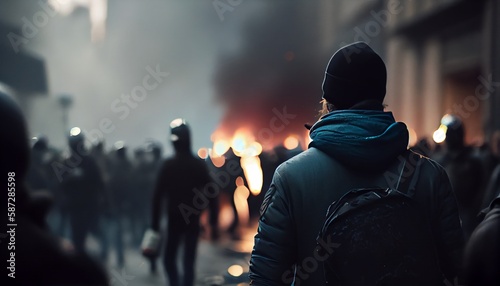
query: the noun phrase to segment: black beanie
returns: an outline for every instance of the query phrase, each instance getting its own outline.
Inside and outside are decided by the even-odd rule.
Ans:
[[[384,63],[380,56],[375,52],[364,42],[357,42],[341,48],[333,55],[328,64],[325,75],[322,87],[323,91],[323,98],[333,105],[338,109],[347,109],[360,102],[366,100],[374,100],[378,101],[382,104],[385,96],[386,90],[387,71]]]

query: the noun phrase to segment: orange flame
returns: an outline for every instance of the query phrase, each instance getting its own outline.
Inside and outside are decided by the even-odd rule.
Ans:
[[[261,191],[263,183],[263,174],[260,162],[260,159],[256,156],[245,156],[241,158],[240,163],[242,167],[250,189],[251,193],[256,197]]]
[[[197,153],[200,158],[202,159],[206,159],[208,156],[209,152],[207,148],[202,147],[202,148],[199,149]]]
[[[230,147],[229,143],[225,140],[218,140],[214,142],[213,151],[216,156],[221,156],[225,154],[229,149]]]
[[[263,174],[259,158],[257,157],[262,153],[263,147],[259,142],[255,141],[255,137],[249,129],[243,128],[238,128],[230,140],[226,139],[229,138],[222,131],[218,130],[212,134],[212,140],[214,143],[214,147],[211,156],[213,162],[221,165],[217,158],[223,156],[231,148],[236,156],[241,158],[240,163],[245,175],[246,180],[248,183],[248,187],[253,195],[258,195],[261,191],[263,183]]]
[[[241,157],[245,155],[245,152],[248,152],[249,147],[251,143],[255,142],[253,136],[250,131],[246,129],[241,128],[237,130],[236,131],[231,141],[231,147],[233,151],[237,156]]]
[[[215,154],[214,150],[210,150],[209,152],[210,158],[214,166],[218,168],[223,167],[225,163],[225,159],[227,159],[223,156],[220,156],[216,154]]]
[[[236,180],[236,186],[237,186],[234,193],[234,197],[233,197],[238,216],[239,220],[243,223],[247,223],[249,220],[249,208],[247,199],[248,199],[250,192],[246,186],[245,186],[242,178],[239,176]]]

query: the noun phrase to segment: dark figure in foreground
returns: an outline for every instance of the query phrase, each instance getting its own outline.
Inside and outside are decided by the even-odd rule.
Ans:
[[[485,183],[483,183],[483,167],[479,157],[474,152],[473,147],[465,145],[465,129],[462,121],[456,115],[445,115],[441,121],[442,126],[446,126],[446,137],[445,142],[446,148],[440,155],[436,156],[435,160],[444,167],[448,175],[457,200],[463,228],[467,239],[479,222],[477,215],[481,210],[482,199],[484,194]]]
[[[30,193],[25,186],[25,180],[29,162],[29,149],[26,125],[22,114],[19,108],[10,97],[0,92],[0,122],[5,123],[0,130],[0,170],[7,184],[8,173],[13,178],[11,187],[15,189],[15,216],[12,222],[17,224],[15,231],[15,249],[7,250],[7,244],[11,239],[7,236],[0,236],[0,254],[2,258],[0,274],[0,285],[108,285],[108,279],[103,269],[86,255],[73,252],[64,247],[60,240],[49,231],[45,222],[45,217],[50,208],[50,200]],[[12,250],[15,252],[15,269],[14,278],[7,276],[10,272],[8,259]],[[3,217],[7,219],[7,189],[4,189],[0,210]],[[7,234],[6,223],[2,223],[0,227],[0,234]]]
[[[160,228],[160,218],[161,202],[166,198],[167,208],[167,220],[166,243],[164,255],[164,265],[170,286],[192,286],[194,282],[195,270],[195,262],[197,246],[200,229],[200,215],[203,210],[208,207],[210,196],[209,192],[215,189],[207,191],[207,187],[211,181],[207,168],[204,162],[191,154],[191,140],[189,126],[181,119],[176,119],[170,124],[171,132],[170,138],[175,150],[174,156],[165,160],[159,172],[153,198],[152,230],[158,232]],[[181,280],[177,266],[177,255],[181,245],[183,245],[183,275]]]
[[[394,285],[407,285],[424,281],[421,285],[444,285],[445,276],[451,282],[459,271],[463,239],[456,202],[446,172],[434,161],[407,151],[409,134],[406,125],[395,120],[391,112],[384,112],[383,102],[386,90],[386,68],[381,58],[366,44],[360,42],[345,47],[336,52],[328,64],[323,84],[323,117],[310,128],[311,143],[309,149],[280,165],[275,172],[272,184],[265,197],[250,264],[250,277],[253,285],[290,285],[294,280],[296,285],[325,285],[325,272],[321,262],[326,259],[351,260],[356,257],[317,256],[317,236],[324,223],[328,207],[352,189],[374,187],[392,188],[393,182],[387,180],[387,174],[397,174],[396,178],[409,179],[408,174],[411,169],[405,168],[399,159],[412,156],[415,163],[419,165],[419,175],[415,171],[416,183],[413,199],[421,212],[420,220],[427,223],[431,231],[433,245],[437,251],[438,262],[444,277],[427,277],[423,275]],[[352,285],[354,280],[359,285],[375,285],[378,281],[364,279],[365,275],[372,272],[372,267],[361,267],[363,260],[375,260],[358,252],[359,266],[347,271],[357,274],[345,278],[340,285]],[[335,247],[374,245],[382,242],[354,236],[351,241],[335,243],[335,236],[325,243],[328,253],[335,253]],[[393,262],[403,261],[405,257],[396,257]],[[407,249],[415,245],[405,245]],[[387,269],[394,272],[399,269]],[[382,255],[380,259],[388,259]]]
[[[472,286],[478,285],[487,286],[500,285],[500,196],[492,201],[485,218],[473,232],[467,245],[464,257],[466,277],[467,285]]]

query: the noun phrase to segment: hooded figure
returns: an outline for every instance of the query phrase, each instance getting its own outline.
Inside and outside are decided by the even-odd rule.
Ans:
[[[481,205],[486,187],[483,168],[480,157],[475,153],[473,147],[465,144],[465,127],[461,119],[455,115],[447,114],[441,120],[441,127],[446,129],[446,133],[445,144],[446,148],[443,153],[438,153],[433,159],[445,168],[456,197],[463,228],[467,239],[480,222],[478,214],[481,210]]]
[[[189,127],[183,119],[176,119],[170,123],[171,134],[170,138],[176,153],[171,157],[166,159],[159,172],[153,196],[153,205],[152,228],[155,232],[159,232],[160,226],[160,215],[163,199],[166,200],[167,219],[166,244],[164,256],[164,266],[170,285],[193,285],[195,273],[194,269],[198,239],[200,228],[200,216],[203,210],[209,206],[209,200],[213,198],[213,190],[209,184],[211,180],[207,167],[203,161],[193,155],[191,151],[191,139]],[[180,279],[177,265],[177,254],[181,245],[183,245],[183,275]]]
[[[392,187],[393,182],[389,180],[387,174],[399,174],[400,160],[407,151],[409,137],[406,125],[401,122],[396,122],[391,112],[385,112],[383,104],[386,82],[386,69],[383,60],[366,43],[358,42],[339,49],[331,58],[326,70],[323,85],[323,104],[324,114],[310,129],[311,142],[307,150],[282,164],[277,168],[261,209],[261,216],[250,263],[250,275],[253,285],[288,285],[295,281],[296,285],[325,285],[324,272],[320,262],[325,260],[315,251],[317,237],[325,219],[328,207],[352,189],[372,187]],[[456,204],[446,172],[433,161],[422,156],[414,156],[420,165],[420,174],[417,181],[414,199],[420,204],[424,219],[429,221],[439,258],[441,269],[448,279],[452,279],[457,275],[463,243],[463,237]],[[330,254],[334,251],[333,245],[325,245]]]
[[[100,240],[101,254],[101,260],[106,261],[108,253],[108,245],[104,230],[101,224],[103,214],[108,204],[108,199],[106,194],[101,172],[96,162],[85,147],[85,137],[80,128],[73,126],[68,137],[68,144],[70,151],[69,155],[58,168],[58,175],[61,181],[61,188],[66,204],[69,222],[71,227],[71,238],[77,252],[86,252],[86,240],[89,234],[93,234],[96,238]]]

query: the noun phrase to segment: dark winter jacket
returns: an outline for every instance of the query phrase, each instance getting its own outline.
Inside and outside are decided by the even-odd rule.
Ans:
[[[398,173],[399,160],[406,151],[408,140],[408,133],[405,124],[395,122],[392,113],[379,111],[351,110],[333,111],[325,116],[312,127],[310,135],[313,140],[308,150],[282,164],[275,172],[272,184],[267,193],[261,210],[262,214],[251,259],[250,277],[254,285],[290,285],[295,278],[295,285],[324,285],[324,274],[320,263],[315,257],[316,238],[323,223],[329,205],[353,188],[380,186],[381,187],[394,187],[394,179]],[[463,235],[459,219],[457,205],[447,176],[443,168],[433,161],[422,156],[416,156],[421,162],[420,175],[416,186],[415,199],[421,206],[431,224],[443,272],[452,277],[456,275],[460,264],[460,257],[463,246]]]
[[[153,196],[153,207],[152,226],[153,230],[158,231],[160,227],[160,215],[163,199],[166,199],[168,219],[178,221],[180,225],[184,224],[197,227],[199,223],[199,218],[204,209],[208,207],[210,199],[214,198],[212,192],[219,190],[210,185],[211,179],[206,164],[201,159],[194,157],[190,152],[179,152],[174,156],[165,160],[158,174],[158,177]]]
[[[485,218],[473,232],[468,242],[464,257],[467,286],[479,285],[483,286],[488,285],[500,285],[500,195],[492,203]]]
[[[484,174],[480,157],[474,153],[473,147],[465,146],[461,148],[449,149],[440,156],[433,158],[446,170],[456,197],[463,228],[467,240],[475,228],[480,222],[477,218],[477,214],[482,210],[481,206],[484,195],[485,182],[483,182]]]

